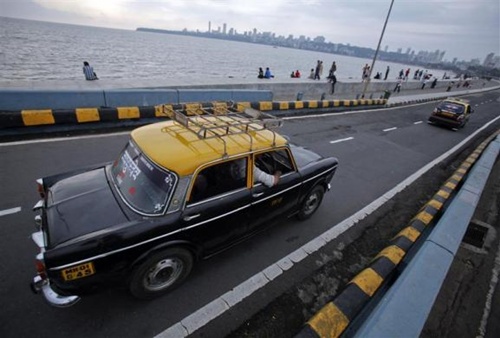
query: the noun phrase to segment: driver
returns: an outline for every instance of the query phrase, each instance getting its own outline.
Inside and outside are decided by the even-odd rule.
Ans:
[[[272,175],[260,169],[254,164],[253,169],[253,175],[255,183],[259,182],[263,184],[268,187],[271,187],[277,185],[281,176],[281,172],[277,171]],[[244,159],[235,160],[237,176],[240,177],[245,177],[246,167],[246,160]]]

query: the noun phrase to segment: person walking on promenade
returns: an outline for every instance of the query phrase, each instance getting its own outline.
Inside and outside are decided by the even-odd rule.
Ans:
[[[418,69],[417,69],[414,74],[414,75],[413,79],[416,80],[418,79],[418,75],[420,70]]]
[[[336,63],[337,62],[333,61],[331,68],[330,67],[328,78],[330,79],[334,74],[335,76],[335,73],[337,69]]]
[[[404,79],[404,71],[402,68],[399,73],[399,77],[397,78],[401,79]]]
[[[391,67],[387,66],[385,74],[384,81],[387,80],[390,69],[390,68]]]
[[[320,77],[322,73],[322,62],[321,60],[317,60],[317,66],[316,64],[314,79],[316,80],[320,80]]]
[[[400,92],[403,81],[402,79],[398,79],[398,81],[393,91],[394,92],[398,92],[398,93]]]
[[[438,77],[435,77],[431,84],[431,89],[435,88],[437,84],[438,79],[436,78]]]
[[[422,77],[421,80],[422,85],[421,88],[423,90],[425,88],[427,81],[426,77]]]
[[[405,81],[408,81],[409,76],[410,72],[410,68],[408,68],[405,73]]]
[[[336,75],[332,74],[328,81],[331,82],[331,93],[329,94],[334,94],[334,88],[337,81]]]
[[[98,78],[95,72],[94,71],[92,65],[91,67],[87,61],[84,61],[83,64],[83,72],[85,76],[85,79],[89,81],[94,80],[98,80]]]
[[[370,66],[367,65],[369,64],[365,64],[365,65],[362,69],[362,82],[363,82],[368,79],[370,71]]]

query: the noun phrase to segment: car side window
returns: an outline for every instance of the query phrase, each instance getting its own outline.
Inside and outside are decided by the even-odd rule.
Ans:
[[[246,187],[247,177],[247,158],[242,158],[212,165],[203,169],[196,175],[195,179],[189,200],[189,203],[193,203]]]
[[[294,169],[289,153],[286,149],[282,149],[261,153],[260,153],[255,156],[255,165],[261,170],[267,173],[272,175],[279,171],[283,175],[290,172],[294,171]]]

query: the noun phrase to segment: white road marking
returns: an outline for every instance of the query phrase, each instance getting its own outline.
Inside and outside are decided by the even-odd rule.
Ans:
[[[21,207],[15,207],[17,208],[13,208],[4,210],[0,210],[0,217],[3,216],[16,213],[21,211]]]
[[[462,146],[466,144],[478,134],[500,119],[500,115],[480,128],[449,150],[426,165],[371,203],[348,218],[337,224],[332,225],[330,229],[283,258],[248,279],[206,305],[202,307],[162,332],[155,336],[155,338],[161,338],[186,337],[204,326],[214,320],[237,304],[241,302],[266,284],[278,278],[295,265],[299,263],[310,254],[314,253],[375,211],[380,207],[439,163],[459,150]]]
[[[347,137],[349,138],[340,139],[332,141],[330,141],[330,145],[331,144],[342,142],[347,141],[354,139],[353,137]]]
[[[423,121],[418,121],[413,123],[415,124],[413,125],[417,125],[423,123]]]
[[[476,337],[483,338],[486,334],[486,329],[491,310],[493,298],[494,293],[499,280],[500,270],[500,245],[497,250],[497,255],[496,255],[494,267],[492,271],[492,278],[491,276],[489,291],[487,295],[485,305],[481,322],[478,331],[479,331]]]
[[[396,127],[391,127],[393,128],[389,128],[382,130],[385,132],[393,131],[394,130],[399,129]]]

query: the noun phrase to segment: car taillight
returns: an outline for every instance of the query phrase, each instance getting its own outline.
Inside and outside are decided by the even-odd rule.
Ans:
[[[42,179],[38,179],[36,180],[37,186],[37,190],[41,197],[43,198],[45,197],[45,193],[43,185],[43,181]]]
[[[42,254],[38,254],[36,257],[35,262],[35,266],[37,273],[40,277],[45,279],[47,277],[46,274],[46,268],[43,260],[43,256]]]

